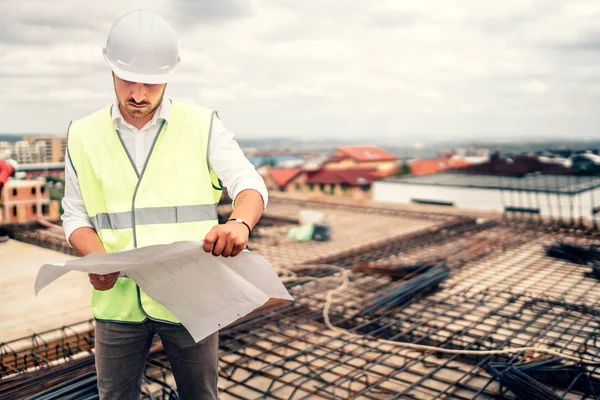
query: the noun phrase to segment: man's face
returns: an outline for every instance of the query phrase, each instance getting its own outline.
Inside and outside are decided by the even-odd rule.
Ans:
[[[148,84],[132,82],[123,80],[113,74],[115,90],[116,95],[122,110],[128,116],[133,119],[144,119],[153,113],[159,106],[162,101],[166,84]]]

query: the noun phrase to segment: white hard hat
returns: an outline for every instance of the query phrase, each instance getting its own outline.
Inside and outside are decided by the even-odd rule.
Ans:
[[[148,10],[137,10],[125,14],[115,22],[110,31],[103,52],[104,57],[114,73],[120,78],[127,81],[154,84],[166,83],[175,70],[180,61],[178,46],[175,33],[167,21],[160,16]]]

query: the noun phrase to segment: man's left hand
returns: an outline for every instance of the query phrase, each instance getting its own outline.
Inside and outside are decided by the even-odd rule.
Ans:
[[[211,252],[215,256],[232,257],[237,255],[246,248],[249,238],[249,232],[246,226],[242,224],[233,222],[223,224],[214,226],[204,239],[204,243],[203,247],[206,252]]]

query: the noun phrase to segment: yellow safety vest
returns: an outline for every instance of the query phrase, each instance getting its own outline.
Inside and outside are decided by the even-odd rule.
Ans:
[[[68,153],[77,175],[83,201],[96,231],[106,251],[112,252],[159,244],[188,240],[201,240],[218,221],[216,207],[222,191],[221,183],[209,165],[207,154],[208,138],[215,111],[173,100],[169,122],[163,122],[142,171],[137,170],[119,135],[113,126],[110,106],[70,124],[68,135]],[[141,323],[148,318],[176,324],[181,323],[168,309],[145,294],[129,277],[119,277],[114,287],[106,291],[92,291],[92,313],[97,320]]]

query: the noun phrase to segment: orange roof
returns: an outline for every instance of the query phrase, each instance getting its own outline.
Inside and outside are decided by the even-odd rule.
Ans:
[[[450,169],[465,167],[471,164],[467,160],[460,158],[456,158],[454,157],[452,158],[428,159],[416,160],[409,163],[410,168],[413,175],[423,175],[432,174],[444,171]]]
[[[397,157],[392,154],[385,151],[375,146],[342,146],[337,148],[338,153],[341,153],[350,157],[357,161],[361,162],[378,161],[396,161]]]
[[[454,157],[449,159],[448,167],[451,169],[457,168],[461,168],[467,166],[472,164],[467,160],[462,158]]]
[[[288,169],[280,168],[281,169],[274,168],[269,169],[269,175],[278,186],[282,189],[286,187],[289,182],[293,179],[301,172],[301,168],[292,168]]]
[[[370,185],[374,179],[371,174],[376,171],[376,169],[356,168],[350,168],[346,169],[321,169],[321,170],[309,173],[307,181],[308,183],[319,184],[339,184],[344,183],[351,186]]]

